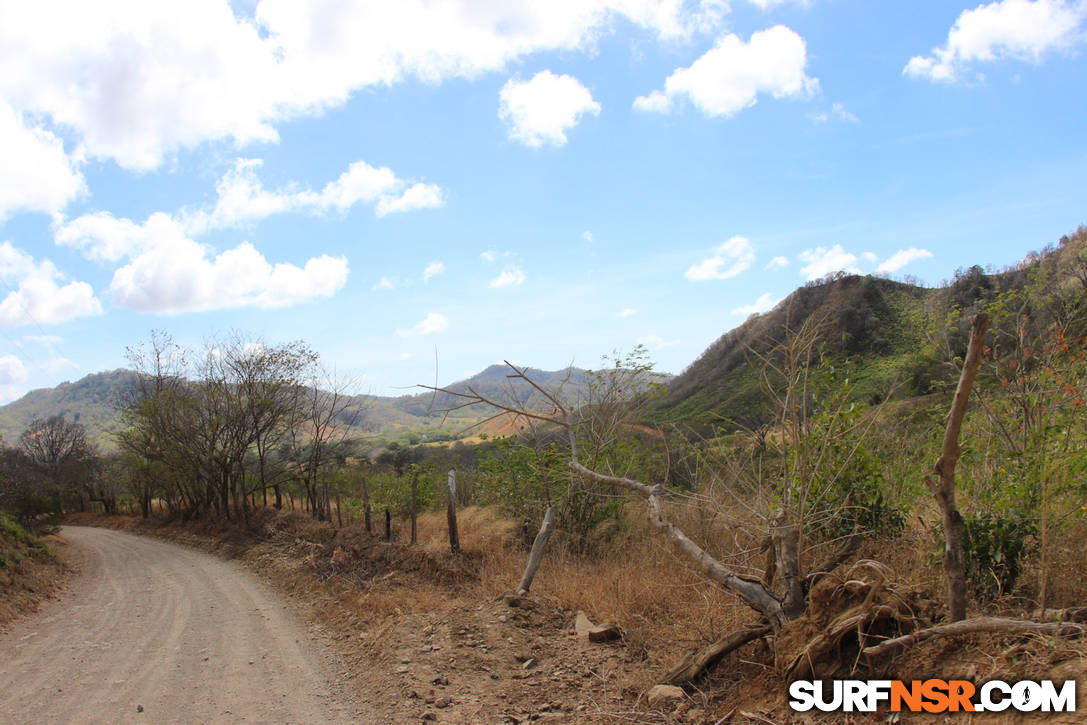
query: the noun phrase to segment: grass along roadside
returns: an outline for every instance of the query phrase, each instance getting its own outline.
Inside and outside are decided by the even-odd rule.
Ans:
[[[79,558],[60,537],[50,534],[39,537],[30,533],[8,514],[0,510],[0,631],[19,618],[35,613],[43,602],[60,595],[78,564]]]

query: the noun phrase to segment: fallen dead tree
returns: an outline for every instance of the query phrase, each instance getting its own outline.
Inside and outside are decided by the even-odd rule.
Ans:
[[[690,653],[661,679],[662,684],[681,686],[695,681],[729,654],[747,644],[758,640],[771,632],[771,627],[767,624],[757,624],[744,627],[725,636],[701,649]]]
[[[1053,635],[1071,635],[1087,633],[1087,625],[1070,622],[1038,622],[1005,618],[989,617],[982,617],[956,621],[927,628],[887,640],[879,644],[864,648],[863,654],[870,657],[884,655],[905,647],[937,637],[951,637],[983,632],[990,633],[1027,633]]]
[[[666,491],[661,485],[650,485],[628,478],[605,474],[591,469],[580,463],[573,414],[557,397],[537,384],[526,375],[525,371],[505,360],[512,372],[506,377],[524,381],[552,403],[553,409],[545,413],[536,413],[495,400],[479,393],[470,386],[463,391],[427,386],[422,387],[463,399],[465,403],[449,410],[476,404],[492,406],[500,411],[497,415],[509,414],[559,426],[566,431],[571,453],[569,464],[570,471],[588,480],[636,493],[646,499],[649,521],[667,536],[679,551],[694,562],[706,575],[756,611],[776,630],[785,624],[789,619],[780,601],[760,579],[741,575],[713,557],[693,541],[679,528],[664,517],[660,500]]]

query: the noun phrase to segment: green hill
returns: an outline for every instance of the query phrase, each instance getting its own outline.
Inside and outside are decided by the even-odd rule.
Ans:
[[[45,388],[33,390],[19,399],[0,408],[0,434],[7,445],[14,445],[31,420],[58,415],[81,423],[86,427],[91,441],[101,446],[112,446],[111,436],[119,429],[117,402],[121,393],[132,382],[134,374],[131,370],[118,369],[112,371],[90,374],[75,382],[64,382],[54,388]]]
[[[910,372],[921,344],[921,319],[941,291],[869,276],[846,275],[801,287],[767,313],[754,316],[713,343],[700,356],[668,385],[668,393],[650,408],[650,417],[661,423],[710,424],[714,423],[757,424],[768,414],[768,402],[760,381],[761,357],[784,340],[787,329],[800,330],[806,323],[820,321],[819,347],[831,359],[851,359],[859,376],[859,389],[874,396],[894,379]]]
[[[798,330],[807,322],[821,321],[817,348],[833,365],[847,362],[858,397],[866,402],[879,402],[892,390],[898,398],[923,395],[946,386],[957,373],[947,362],[950,356],[965,353],[967,325],[973,312],[1017,293],[1042,275],[1061,270],[1050,277],[1087,288],[1087,228],[1081,227],[1074,235],[1062,237],[1059,244],[1031,254],[1012,268],[989,274],[977,266],[957,271],[951,281],[941,287],[927,288],[879,277],[840,274],[800,287],[769,312],[752,317],[714,342],[689,366],[668,384],[668,393],[650,405],[646,414],[653,423],[688,425],[705,434],[713,427],[730,428],[757,426],[770,418],[770,403],[761,381],[764,355],[784,340],[787,329]]]

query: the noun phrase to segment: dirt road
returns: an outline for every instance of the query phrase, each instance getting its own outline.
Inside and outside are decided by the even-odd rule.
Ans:
[[[96,528],[66,527],[61,535],[86,554],[85,564],[72,585],[71,593],[0,637],[0,723],[329,723],[376,720],[368,710],[350,700],[330,675],[339,669],[332,656],[295,621],[275,595],[239,566],[190,549],[151,539]]]

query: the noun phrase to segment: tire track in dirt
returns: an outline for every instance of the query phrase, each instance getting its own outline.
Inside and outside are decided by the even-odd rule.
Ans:
[[[375,719],[371,711],[350,700],[340,683],[326,675],[339,669],[331,654],[312,639],[271,592],[243,568],[196,551],[159,541],[97,528],[65,527],[61,535],[87,556],[81,572],[73,582],[70,594],[0,636],[0,723],[216,723],[220,722],[335,723]]]

